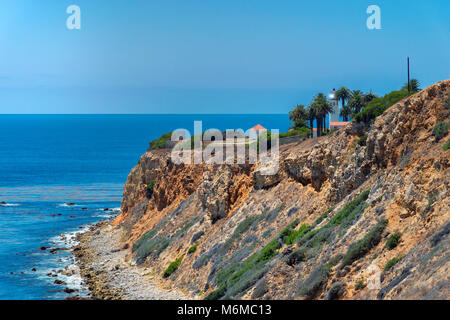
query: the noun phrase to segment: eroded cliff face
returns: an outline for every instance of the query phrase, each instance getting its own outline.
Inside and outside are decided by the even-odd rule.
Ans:
[[[450,79],[436,84],[394,105],[367,127],[353,123],[329,136],[280,146],[280,169],[275,176],[263,176],[259,165],[175,165],[170,159],[170,150],[148,151],[131,172],[125,185],[122,212],[114,222],[123,228],[123,240],[128,246],[130,262],[145,265],[150,268],[162,287],[178,287],[193,298],[294,299],[407,299],[411,298],[424,299],[449,298],[449,237],[450,228],[449,175],[450,150],[444,151],[442,147],[448,136],[437,142],[431,131],[439,121],[449,121],[450,108],[445,101],[450,95]],[[182,257],[180,265],[163,278],[166,267]],[[364,146],[357,143],[364,134],[368,135]],[[147,190],[147,185],[154,180],[153,194]]]

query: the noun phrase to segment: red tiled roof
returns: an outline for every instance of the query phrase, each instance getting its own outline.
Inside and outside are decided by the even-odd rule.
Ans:
[[[257,125],[250,129],[251,130],[268,130],[259,124],[257,124]]]
[[[351,122],[340,121],[336,121],[338,122],[330,122],[330,126],[344,126],[348,124],[349,123]]]

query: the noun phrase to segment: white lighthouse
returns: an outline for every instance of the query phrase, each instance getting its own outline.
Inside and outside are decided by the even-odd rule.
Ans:
[[[336,95],[336,90],[333,88],[329,95],[329,100],[333,110],[330,114],[330,122],[339,122],[339,101]]]

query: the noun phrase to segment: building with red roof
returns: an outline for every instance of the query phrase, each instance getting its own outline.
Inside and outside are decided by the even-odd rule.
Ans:
[[[268,130],[259,124],[258,124],[256,125],[249,130],[254,130],[258,131],[263,130]]]

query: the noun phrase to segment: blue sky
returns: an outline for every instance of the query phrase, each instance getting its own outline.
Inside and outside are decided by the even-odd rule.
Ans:
[[[308,104],[314,94],[342,86],[382,94],[402,86],[406,77],[406,55],[412,58],[412,76],[418,78],[424,86],[449,78],[450,64],[450,0],[342,1],[260,1],[138,0],[70,0],[2,0],[0,4],[0,113],[284,113],[297,103]],[[367,30],[366,25],[366,7],[376,3],[381,9],[382,30]],[[66,25],[66,7],[76,3],[81,9],[81,30],[67,30]]]

